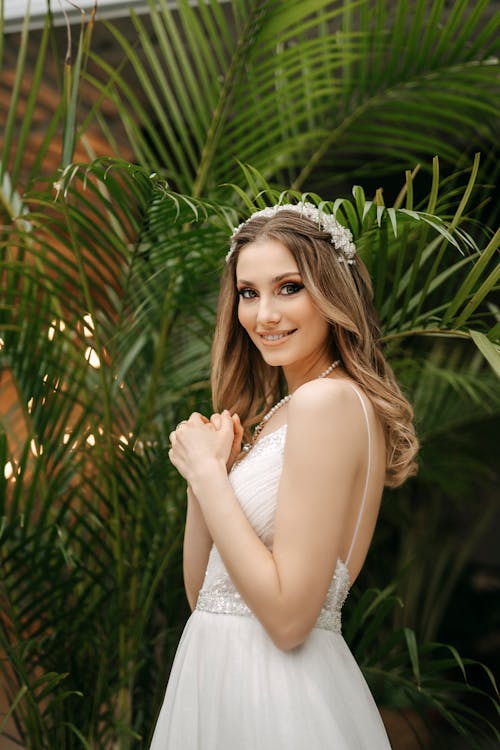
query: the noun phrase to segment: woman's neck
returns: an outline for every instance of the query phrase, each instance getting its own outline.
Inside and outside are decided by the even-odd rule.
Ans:
[[[305,383],[320,377],[329,377],[330,373],[334,373],[338,365],[332,366],[336,359],[334,358],[329,359],[321,358],[307,367],[301,366],[301,367],[292,365],[283,367],[283,371],[287,384],[289,394],[291,394]],[[330,372],[324,372],[331,368]]]

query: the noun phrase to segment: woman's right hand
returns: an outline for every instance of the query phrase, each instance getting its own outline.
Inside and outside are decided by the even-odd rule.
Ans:
[[[239,418],[238,414],[233,414],[231,418],[233,423],[234,436],[229,457],[226,465],[228,474],[241,451],[241,445],[244,431]],[[219,429],[221,422],[220,414],[212,414],[210,421],[216,429]]]

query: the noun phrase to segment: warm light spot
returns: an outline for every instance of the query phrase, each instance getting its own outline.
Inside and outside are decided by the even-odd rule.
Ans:
[[[57,330],[62,331],[66,328],[64,321],[60,320],[52,320],[50,326],[48,330],[48,336],[49,340],[53,340],[54,337]]]
[[[93,336],[93,331],[94,333],[95,327],[94,322],[92,316],[89,314],[84,314],[83,319],[86,324],[84,327],[84,336],[89,337]]]
[[[143,441],[139,440],[136,440],[133,447],[134,452],[141,456],[145,455],[144,454],[144,445]]]
[[[34,401],[33,397],[31,397],[28,402],[27,406],[28,408],[28,412],[31,413],[33,406]]]
[[[85,359],[89,362],[90,366],[96,369],[100,367],[100,360],[98,355],[96,351],[91,347],[87,347],[85,354]]]
[[[90,446],[95,446],[96,442],[95,437],[93,434],[89,434],[89,435],[86,440],[87,444]]]
[[[0,351],[4,348],[5,344],[4,340],[0,337]]]
[[[14,477],[14,468],[11,462],[9,461],[5,464],[4,469],[4,476],[6,480],[10,480],[9,479]]]
[[[30,443],[30,448],[32,453],[35,457],[39,456],[43,454],[43,446],[37,446],[36,442],[33,438]]]
[[[48,373],[46,373],[43,377],[43,381],[45,384],[48,380]]]
[[[126,435],[121,434],[119,438],[118,445],[119,449],[124,450],[125,450],[126,445],[127,447],[129,443],[128,437],[127,439]]]
[[[69,441],[71,437],[71,433],[69,432],[65,432],[63,438],[63,444],[65,444],[66,445]]]

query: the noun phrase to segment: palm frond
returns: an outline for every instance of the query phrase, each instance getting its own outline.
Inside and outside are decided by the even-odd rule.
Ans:
[[[449,9],[435,2],[430,10],[423,0],[399,3],[395,17],[389,5],[379,2],[374,16],[365,0],[338,3],[262,2],[224,4],[224,8],[204,0],[196,13],[184,0],[174,14],[165,3],[151,4],[151,24],[133,15],[138,43],[134,48],[114,24],[108,26],[137,77],[139,87],[132,87],[118,71],[112,71],[103,59],[92,57],[101,72],[92,76],[91,83],[119,109],[137,157],[145,164],[162,163],[180,191],[211,195],[218,184],[236,179],[234,157],[253,165],[271,179],[292,183],[297,190],[311,182],[331,189],[336,183],[355,180],[361,161],[365,173],[376,174],[388,158],[395,170],[438,153],[451,164],[459,162],[470,141],[478,143],[477,122],[481,122],[481,142],[485,151],[495,143],[497,119],[494,104],[496,87],[495,18],[487,19],[488,3],[484,0],[474,5],[458,0]]]
[[[81,747],[82,735],[105,744],[115,731],[130,738],[132,721],[129,693],[142,663],[133,657],[143,646],[157,592],[178,556],[182,525],[182,489],[165,464],[164,449],[174,402],[170,396],[170,413],[155,407],[157,377],[165,356],[151,329],[149,345],[135,355],[140,362],[158,347],[156,370],[142,364],[131,374],[122,364],[127,328],[133,313],[146,262],[139,250],[139,237],[154,199],[169,206],[170,230],[178,221],[195,221],[204,206],[181,196],[169,195],[162,182],[128,165],[112,165],[106,160],[81,169],[71,165],[56,182],[59,197],[54,203],[52,191],[29,198],[32,208],[4,242],[0,273],[7,281],[0,300],[3,362],[1,430],[14,437],[3,441],[3,454],[12,471],[1,477],[2,557],[0,644],[9,661],[0,663],[11,700],[19,699],[15,713],[22,739],[33,747],[52,746]],[[103,653],[100,663],[89,658],[89,653]],[[132,389],[148,371],[148,377],[136,392]],[[115,653],[103,644],[111,636]],[[166,321],[172,312],[161,306]],[[43,708],[50,691],[49,709]]]
[[[370,589],[364,592],[350,608],[344,627],[345,635],[368,682],[379,706],[397,706],[399,710],[411,709],[419,714],[426,723],[431,735],[435,733],[435,726],[427,722],[428,711],[435,712],[458,733],[469,738],[473,747],[480,748],[484,739],[500,736],[494,725],[464,701],[466,695],[477,695],[498,711],[498,689],[493,675],[489,669],[470,659],[463,659],[453,647],[435,642],[419,643],[414,631],[406,626],[385,636],[383,622],[392,616],[395,607],[403,605],[394,593],[394,584],[383,590]],[[489,689],[481,689],[469,683],[467,669],[478,665],[485,673]]]

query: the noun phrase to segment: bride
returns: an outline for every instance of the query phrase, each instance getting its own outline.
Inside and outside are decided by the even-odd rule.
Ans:
[[[417,442],[412,424],[412,411],[382,354],[368,273],[357,254],[349,231],[310,203],[277,205],[257,212],[234,231],[221,285],[212,367],[213,399],[217,412],[208,419],[195,412],[171,434],[170,460],[189,484],[184,548],[184,574],[187,596],[193,611],[180,642],[150,750],[389,750],[390,745],[373,698],[341,634],[341,607],[362,567],[373,535],[384,485],[397,486],[414,473]]]

